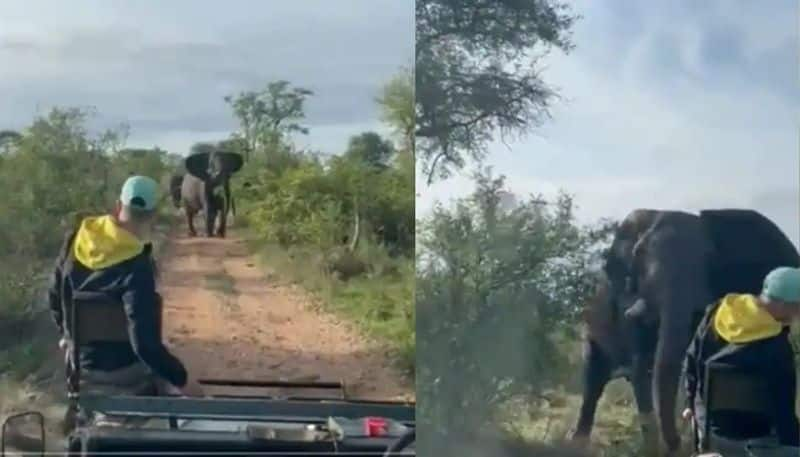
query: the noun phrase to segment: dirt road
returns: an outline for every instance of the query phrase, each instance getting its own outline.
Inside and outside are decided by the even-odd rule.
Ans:
[[[165,302],[164,335],[167,345],[185,362],[192,377],[219,378],[345,381],[350,396],[374,399],[400,399],[413,398],[413,387],[390,363],[384,351],[364,339],[350,326],[329,315],[315,310],[308,294],[258,265],[245,244],[232,233],[228,239],[188,238],[177,232],[161,254],[159,288]],[[208,393],[231,392],[231,388],[208,387]],[[325,392],[315,391],[308,394],[319,396]]]

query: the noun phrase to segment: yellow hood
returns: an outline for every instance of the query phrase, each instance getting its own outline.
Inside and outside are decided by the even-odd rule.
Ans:
[[[768,338],[778,335],[782,329],[783,325],[772,317],[768,312],[759,305],[755,296],[747,294],[729,294],[724,297],[715,314],[713,322],[714,328],[719,336],[729,343],[745,343]]]
[[[83,220],[76,234],[73,249],[76,260],[88,268],[93,269],[101,269],[109,267],[134,257],[143,251],[144,244],[131,233],[117,225],[114,219],[110,215],[95,217],[88,217]]]

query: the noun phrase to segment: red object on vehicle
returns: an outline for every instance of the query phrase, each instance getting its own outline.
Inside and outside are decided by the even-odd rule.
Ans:
[[[370,437],[376,437],[385,435],[387,432],[387,427],[388,425],[386,420],[382,418],[378,417],[366,417],[365,420],[365,434]]]

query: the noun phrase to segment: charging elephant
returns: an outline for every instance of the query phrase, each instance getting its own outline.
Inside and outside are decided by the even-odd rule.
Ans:
[[[183,177],[180,191],[181,201],[187,220],[189,235],[196,236],[193,221],[195,215],[202,210],[205,214],[206,224],[206,235],[210,237],[214,235],[214,227],[218,214],[220,219],[217,235],[224,238],[226,234],[227,215],[230,210],[235,217],[235,204],[230,189],[230,182],[231,176],[240,170],[243,164],[243,157],[238,153],[222,151],[206,145],[193,148],[193,152],[185,160],[185,167],[187,172]]]
[[[779,266],[799,266],[800,258],[797,249],[772,221],[753,210],[725,209],[701,211],[699,215],[676,211],[636,210],[624,219],[606,256],[597,295],[586,309],[587,333],[585,354],[583,401],[573,438],[585,441],[590,435],[598,402],[607,383],[622,372],[632,384],[646,444],[657,444],[654,428],[648,424],[656,425],[669,452],[677,450],[680,443],[675,421],[677,389],[686,348],[706,307],[727,293],[759,293],[766,273]]]

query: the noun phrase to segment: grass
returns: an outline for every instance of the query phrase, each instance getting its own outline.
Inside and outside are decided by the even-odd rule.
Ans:
[[[511,400],[502,408],[498,418],[504,429],[513,436],[528,442],[556,444],[564,441],[577,422],[579,408],[581,404],[582,374],[582,340],[560,334],[556,339],[563,351],[564,363],[557,373],[550,373],[554,386],[542,392],[534,398],[522,397]],[[616,379],[608,384],[598,404],[592,435],[592,447],[598,451],[597,457],[637,456],[642,443],[642,439],[637,422],[636,406],[631,385],[622,379]]]
[[[331,310],[356,322],[370,336],[390,343],[398,355],[404,368],[413,370],[415,361],[415,341],[413,303],[413,271],[401,273],[397,278],[388,279],[384,277],[372,278],[356,278],[344,283],[335,284],[331,289],[329,300]]]
[[[34,341],[29,341],[18,344],[0,352],[0,372],[9,378],[16,381],[21,381],[37,370],[42,367],[51,351],[42,345]]]
[[[499,419],[504,429],[520,439],[531,442],[557,443],[564,439],[576,423],[582,398],[580,393],[582,361],[580,355],[580,341],[564,341],[563,346],[565,356],[569,359],[566,365],[568,373],[559,373],[559,379],[566,380],[557,387],[543,392],[536,398],[517,398],[507,404],[502,409]],[[592,446],[597,452],[598,457],[640,456],[643,442],[638,423],[636,405],[631,385],[623,379],[617,379],[608,384],[598,404],[592,436]],[[679,429],[682,433],[684,442],[689,444],[691,437],[686,423],[678,421]],[[800,396],[797,398],[797,413],[800,417]],[[800,379],[800,364],[798,364],[798,379]],[[795,326],[795,339],[799,335]]]
[[[367,246],[359,253],[371,266],[371,273],[345,281],[338,280],[325,273],[321,267],[322,255],[318,247],[294,247],[288,250],[275,245],[263,242],[248,234],[246,238],[263,265],[269,265],[267,273],[296,283],[317,297],[322,308],[355,323],[364,334],[384,345],[391,351],[400,367],[413,373],[415,360],[414,303],[414,265],[412,260],[391,258],[376,246]]]
[[[564,440],[577,421],[577,415],[581,402],[581,395],[563,388],[543,392],[542,398],[535,401],[521,398],[509,403],[505,412],[504,423],[506,430],[522,439],[532,442],[557,443]],[[598,405],[592,436],[592,446],[599,451],[598,457],[625,456],[637,456],[641,448],[642,440],[636,417],[636,409],[630,386],[624,380],[615,380],[607,386],[605,392]]]

